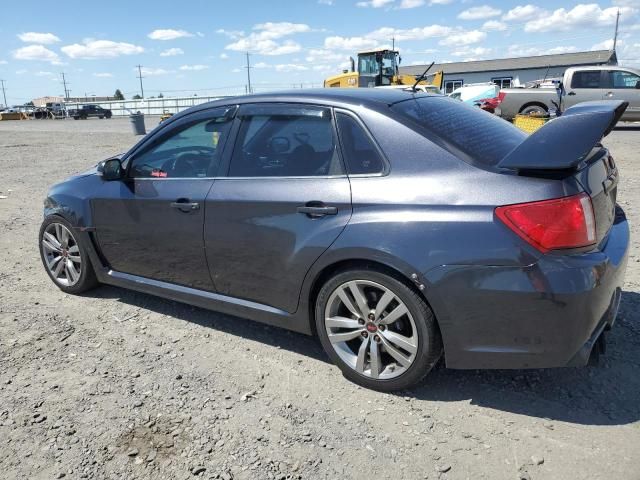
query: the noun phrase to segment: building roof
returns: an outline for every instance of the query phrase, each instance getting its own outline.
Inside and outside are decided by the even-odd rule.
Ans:
[[[599,50],[597,51],[578,52],[570,53],[522,57],[447,63],[435,64],[429,72],[443,71],[447,75],[455,74],[496,71],[520,70],[553,67],[565,67],[591,65],[617,64],[616,52],[608,50]],[[426,69],[427,65],[401,66],[401,73],[409,75],[419,75]]]

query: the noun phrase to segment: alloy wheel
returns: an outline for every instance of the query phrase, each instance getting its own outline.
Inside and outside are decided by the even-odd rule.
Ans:
[[[353,280],[344,283],[336,288],[330,296],[325,309],[325,327],[328,338],[334,350],[344,362],[361,375],[374,379],[390,379],[400,376],[408,370],[415,360],[419,342],[418,333],[414,319],[404,302],[388,288],[378,283],[367,280]]]
[[[79,246],[75,238],[69,229],[60,223],[51,223],[46,228],[43,233],[41,240],[41,245],[48,271],[56,283],[63,286],[74,286],[80,279],[82,271],[82,259],[80,253]]]

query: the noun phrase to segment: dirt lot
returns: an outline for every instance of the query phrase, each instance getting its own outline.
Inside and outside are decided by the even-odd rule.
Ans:
[[[450,479],[640,479],[640,210],[640,129],[620,128],[605,139],[623,172],[619,198],[632,224],[634,239],[618,323],[610,334],[607,354],[598,367],[547,371],[456,371],[437,368],[420,388],[397,395],[369,392],[343,380],[337,368],[328,363],[316,339],[117,288],[102,287],[82,297],[67,296],[55,288],[44,272],[37,251],[37,235],[47,186],[131,146],[136,140],[126,120],[0,122],[0,196],[0,239],[0,476],[4,479],[70,478],[113,479],[151,478],[184,479],[193,477],[233,479],[337,478]]]

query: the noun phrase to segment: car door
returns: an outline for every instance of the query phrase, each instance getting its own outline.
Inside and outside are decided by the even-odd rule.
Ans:
[[[102,253],[111,267],[117,271],[205,290],[214,290],[208,270],[203,241],[204,201],[214,181],[232,121],[229,108],[218,108],[193,114],[172,123],[161,129],[125,159],[126,177],[123,181],[104,182],[94,196],[92,204],[97,239]]]
[[[219,293],[255,302],[289,312],[296,311],[302,283],[310,267],[341,233],[351,216],[351,191],[337,144],[333,115],[330,108],[291,104],[247,104],[240,107],[236,120],[238,131],[228,163],[226,178],[218,178],[206,199],[205,244],[211,275]]]
[[[622,100],[627,101],[629,105],[622,118],[631,121],[640,121],[640,75],[633,72],[622,70],[612,70],[607,72],[607,81],[606,88],[603,95],[603,100]]]
[[[606,71],[594,69],[595,70],[581,70],[573,72],[569,88],[565,84],[566,95],[563,101],[565,109],[575,104],[588,101],[601,100],[604,86],[603,82],[606,78]]]

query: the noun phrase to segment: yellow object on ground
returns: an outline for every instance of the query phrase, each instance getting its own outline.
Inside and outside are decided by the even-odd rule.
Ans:
[[[541,127],[548,121],[551,120],[548,118],[517,114],[514,119],[513,123],[516,127],[528,133],[533,133]]]
[[[5,113],[0,113],[0,121],[5,120],[18,120],[25,119],[29,118],[25,114],[18,112],[3,112]]]

